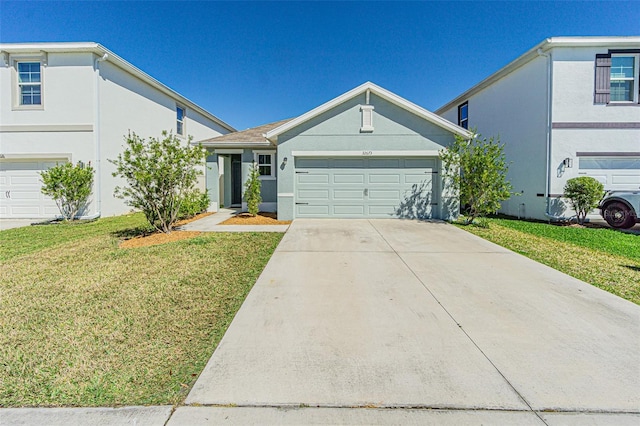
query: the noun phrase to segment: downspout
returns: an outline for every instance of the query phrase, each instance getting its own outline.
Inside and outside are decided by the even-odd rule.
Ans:
[[[569,220],[565,217],[552,215],[550,212],[551,202],[550,204],[551,174],[551,164],[552,122],[552,98],[552,58],[551,53],[544,53],[542,48],[537,48],[537,55],[547,58],[547,74],[546,103],[547,110],[546,113],[546,169],[545,196],[546,203],[545,216],[551,220],[557,221],[562,220]]]
[[[94,62],[94,71],[95,75],[94,84],[94,122],[93,131],[94,135],[95,157],[96,184],[95,188],[96,202],[96,213],[82,219],[95,219],[101,216],[101,149],[100,116],[100,88],[99,82],[100,76],[99,67],[99,63],[107,60],[108,54],[106,53],[101,57],[96,58]]]

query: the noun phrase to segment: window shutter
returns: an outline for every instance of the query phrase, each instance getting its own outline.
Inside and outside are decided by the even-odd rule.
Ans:
[[[595,82],[594,103],[599,104],[607,104],[610,100],[610,78],[611,56],[607,54],[596,55]]]

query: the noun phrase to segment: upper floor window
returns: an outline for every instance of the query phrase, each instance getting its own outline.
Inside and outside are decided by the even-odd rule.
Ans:
[[[41,62],[17,62],[18,88],[18,102],[20,106],[38,105],[42,105],[42,83]]]
[[[466,102],[458,106],[458,125],[466,129],[468,129],[468,102]]]
[[[176,134],[184,136],[184,126],[185,114],[185,110],[184,108],[180,106],[176,106]]]
[[[637,102],[638,89],[638,55],[612,55],[611,59],[610,80],[610,102]]]
[[[639,84],[640,74],[639,70],[640,50],[621,51],[611,50],[606,54],[597,54],[595,65],[595,80],[594,103],[599,104],[639,104]]]

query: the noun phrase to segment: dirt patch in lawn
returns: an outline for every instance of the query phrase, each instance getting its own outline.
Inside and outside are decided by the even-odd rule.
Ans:
[[[158,245],[160,244],[192,238],[201,234],[201,231],[174,231],[168,234],[158,232],[150,235],[137,237],[123,241],[120,245],[120,248],[134,248]]]
[[[219,225],[287,225],[291,223],[291,221],[281,221],[277,220],[277,213],[269,212],[260,212],[254,217],[247,213],[241,213],[228,219]]]
[[[178,231],[174,230],[169,234],[158,232],[146,235],[137,236],[123,241],[119,246],[121,248],[133,248],[157,245],[191,238],[198,236],[202,232],[198,231]],[[188,219],[181,220],[175,224],[176,227],[184,225],[212,214],[211,212],[205,212]]]

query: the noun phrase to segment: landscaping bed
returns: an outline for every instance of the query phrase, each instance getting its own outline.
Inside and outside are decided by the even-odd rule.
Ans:
[[[259,212],[255,217],[247,213],[241,213],[234,216],[219,224],[221,225],[287,225],[291,223],[291,221],[281,221],[277,220],[277,213],[269,212]]]
[[[0,232],[0,407],[37,406],[102,406],[164,404],[176,404],[182,402],[282,237],[280,233],[204,233],[194,238],[148,247],[119,249],[120,242],[148,230],[141,213],[99,220],[91,223],[25,227]]]
[[[557,226],[552,224],[506,219],[488,219],[489,228],[456,225],[467,231],[554,268],[640,305],[640,236],[602,227]]]

